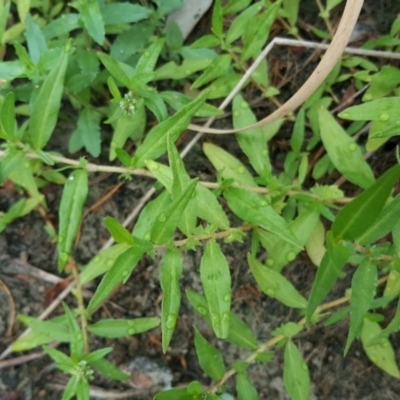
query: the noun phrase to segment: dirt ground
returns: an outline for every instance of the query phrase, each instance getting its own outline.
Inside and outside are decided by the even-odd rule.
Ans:
[[[17,313],[37,316],[46,308],[46,301],[61,290],[53,281],[56,277],[56,247],[44,230],[44,220],[36,211],[17,220],[0,235],[0,278],[3,284],[0,288],[0,353],[25,329],[17,319],[10,320],[10,305],[6,290],[10,291]],[[193,345],[193,323],[208,337],[212,337],[210,328],[196,315],[183,295],[179,321],[169,353],[162,355],[159,329],[125,339],[94,341],[93,348],[111,345],[115,348],[109,359],[131,372],[136,388],[124,383],[114,383],[97,375],[93,383],[93,398],[114,399],[122,398],[149,400],[156,384],[147,389],[142,379],[150,376],[162,386],[171,381],[173,386],[179,386],[195,379],[205,384],[209,383],[199,367]],[[359,343],[353,344],[347,356],[342,356],[348,328],[348,320],[332,328],[314,327],[298,336],[295,340],[308,364],[312,382],[311,399],[326,400],[394,400],[400,397],[400,381],[390,377],[373,366],[364,353]],[[260,293],[246,266],[246,253],[250,243],[244,243],[225,247],[233,278],[233,296],[232,310],[248,322],[260,343],[270,339],[270,332],[284,322],[297,320],[299,315]],[[142,260],[129,281],[96,313],[95,318],[160,316],[161,292],[158,284],[159,258]],[[10,367],[0,369],[0,400],[60,400],[65,377],[57,371],[49,358],[44,356],[34,360]],[[142,177],[126,182],[108,201],[86,217],[75,256],[77,262],[82,266],[95,256],[109,236],[102,223],[103,217],[112,216],[122,222],[153,183]],[[271,363],[252,365],[247,372],[259,391],[260,399],[287,400],[282,380],[283,364],[282,351],[277,350]],[[362,16],[363,22],[371,24],[374,32],[386,33],[396,13],[400,13],[400,2],[396,0],[367,1]],[[285,270],[295,286],[305,295],[309,294],[316,269],[305,256],[301,256]],[[200,257],[198,253],[190,251],[185,254],[184,272],[181,282],[182,289],[200,290],[198,270]],[[189,173],[215,180],[213,169],[205,160],[199,142],[184,161]],[[86,207],[92,205],[118,183],[118,177],[111,175],[91,175],[90,192]],[[377,175],[395,162],[393,146],[388,145],[370,160]],[[45,190],[50,219],[56,222],[61,191],[59,187],[50,184]],[[57,130],[55,148],[67,155],[67,137],[74,128],[74,123],[62,122]],[[227,364],[247,356],[249,352],[216,340],[214,344],[222,350]],[[271,155],[278,170],[284,158],[284,143],[287,139],[284,132],[273,140]],[[0,210],[5,210],[21,196],[14,191],[0,188]],[[301,4],[304,23],[312,23],[316,13],[315,0],[305,1]],[[337,284],[330,298],[341,297],[351,281],[348,276]],[[296,81],[283,89],[291,92],[297,83],[306,80],[306,69],[303,75],[296,76]],[[392,342],[400,362],[400,335],[393,335]],[[284,51],[292,59],[305,56],[289,49],[280,49],[276,54]],[[199,29],[208,29],[210,16],[205,15]],[[33,275],[37,269],[52,275],[38,277]],[[389,317],[394,313],[394,305],[383,311]],[[234,152],[236,146],[232,137],[232,143],[223,143]],[[229,380],[227,388],[234,388],[234,380]],[[95,287],[88,286],[87,297]],[[99,162],[107,164],[105,155]],[[74,306],[71,295],[67,301]],[[216,143],[218,139],[208,138]]]

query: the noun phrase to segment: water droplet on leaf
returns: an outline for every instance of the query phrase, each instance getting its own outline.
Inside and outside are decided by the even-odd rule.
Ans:
[[[275,293],[276,292],[272,289],[267,289],[266,294],[270,296],[270,297],[274,297]]]
[[[231,300],[231,295],[230,293],[226,293],[223,297],[223,300],[227,303],[229,303]]]
[[[129,328],[131,329],[128,329],[128,334],[130,335],[134,335],[136,332],[137,331],[133,328]]]
[[[389,120],[390,117],[388,113],[382,113],[379,117],[379,121],[385,122]]]
[[[242,109],[248,109],[248,104],[246,102],[242,102],[240,106]]]
[[[348,148],[350,151],[354,151],[356,150],[358,146],[354,143],[350,143],[352,144],[349,144]]]
[[[207,310],[206,308],[202,306],[198,306],[197,309],[197,310],[200,314],[204,316],[207,315]]]
[[[237,170],[238,174],[244,174],[245,172],[245,168],[243,166],[239,166]]]
[[[212,316],[212,324],[214,327],[218,327],[220,324],[220,319],[218,314],[217,313],[213,313]]]
[[[296,258],[296,256],[295,252],[291,251],[287,253],[286,257],[287,261],[291,262],[292,261]]]
[[[177,318],[176,314],[171,314],[173,313],[169,314],[168,315],[166,321],[166,326],[168,329],[172,329],[174,328],[176,324]]]
[[[163,213],[161,213],[158,218],[158,221],[161,222],[165,222],[166,220],[166,215]]]

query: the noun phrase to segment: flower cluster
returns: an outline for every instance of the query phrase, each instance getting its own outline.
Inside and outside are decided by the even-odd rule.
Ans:
[[[135,113],[136,109],[136,100],[133,95],[131,91],[130,91],[125,94],[125,95],[123,99],[119,102],[119,106],[122,110],[124,115],[132,115]]]

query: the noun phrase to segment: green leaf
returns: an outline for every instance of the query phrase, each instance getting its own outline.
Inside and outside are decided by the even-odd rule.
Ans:
[[[369,318],[365,317],[363,322],[363,326],[361,332],[361,339],[364,350],[371,362],[388,374],[400,380],[400,372],[395,359],[395,353],[391,344],[389,341],[385,341],[383,344],[369,345],[370,340],[380,335],[382,331],[378,323],[371,321]]]
[[[63,91],[63,84],[68,62],[70,47],[70,41],[41,86],[41,87],[34,103],[29,121],[29,133],[33,148],[40,151],[48,142],[57,123],[58,113],[60,108]]]
[[[88,153],[94,157],[99,157],[101,150],[100,116],[98,113],[87,107],[85,107],[80,111],[77,124],[77,127],[72,133],[69,145],[69,151],[73,153],[79,150],[84,146]]]
[[[251,2],[251,0],[231,0],[223,9],[223,11],[224,15],[237,13],[248,7]]]
[[[360,237],[358,237],[357,242],[363,245],[370,244],[375,242],[389,233],[397,223],[397,217],[400,213],[400,196],[398,195],[383,209],[374,222],[368,229],[364,231]]]
[[[181,220],[182,214],[188,203],[192,197],[197,181],[194,180],[187,185],[185,187],[181,194],[178,196],[166,207],[164,211],[159,214],[153,225],[151,233],[151,239],[154,243],[163,244],[171,240],[176,228]]]
[[[16,140],[16,134],[15,130],[16,126],[15,117],[15,96],[13,92],[9,92],[5,97],[3,102],[1,106],[0,117],[0,122],[1,126],[0,137],[4,132],[6,135],[5,139],[12,141]]]
[[[203,255],[201,259],[200,268],[200,275],[203,288],[206,297],[211,318],[211,324],[215,333],[218,338],[227,338],[229,332],[229,328],[231,297],[231,280],[229,266],[218,244],[215,240],[210,240],[207,244]]]
[[[307,305],[307,301],[284,276],[260,263],[255,257],[248,253],[247,258],[252,274],[262,291],[269,296],[276,299],[288,307],[299,308],[305,308]]]
[[[137,91],[139,96],[140,96],[144,99],[144,103],[147,108],[154,114],[158,122],[164,122],[168,117],[168,111],[166,106],[162,98],[158,93],[149,91],[146,89],[141,89],[143,90],[138,89]]]
[[[248,171],[244,165],[237,158],[233,157],[230,153],[215,145],[211,143],[204,142],[203,146],[203,150],[205,154],[217,171],[225,180],[232,179],[238,184],[248,186],[257,186],[252,175]]]
[[[196,212],[198,217],[221,229],[229,229],[229,221],[226,215],[214,194],[200,183],[197,183],[195,191],[195,197],[190,200],[191,203],[195,198],[196,202]],[[172,172],[170,168],[162,164],[151,161],[147,161],[146,166],[157,179],[157,180],[163,184],[169,193],[172,193]]]
[[[195,326],[195,335],[194,342],[197,356],[201,367],[204,372],[210,377],[214,380],[219,380],[224,376],[225,372],[225,368],[223,358],[221,352],[209,343],[201,334]]]
[[[159,216],[171,202],[171,198],[167,191],[163,191],[158,197],[148,203],[141,212],[133,230],[134,235],[143,239],[150,240],[150,234],[154,224]]]
[[[224,54],[216,57],[203,73],[194,81],[192,85],[192,89],[197,89],[206,84],[224,75],[229,68],[231,64],[232,60],[231,56],[228,54]]]
[[[226,44],[230,44],[241,37],[245,31],[248,24],[251,23],[252,18],[261,10],[264,2],[260,1],[247,8],[240,14],[236,17],[230,25],[226,35]]]
[[[381,70],[372,76],[369,87],[363,96],[362,101],[370,101],[374,99],[381,98],[388,95],[392,92],[395,91],[400,83],[400,72],[397,68],[388,65],[382,66]],[[376,110],[373,111],[376,113]],[[367,118],[368,120],[371,118]]]
[[[32,17],[31,14],[27,14],[25,21],[25,34],[30,57],[34,64],[38,63],[41,55],[47,50],[47,45],[46,40],[39,26],[36,22]]]
[[[244,134],[237,134],[236,138],[242,150],[247,156],[254,170],[262,177],[268,176],[272,169],[270,162],[268,149],[262,129],[258,127],[258,129],[249,130]],[[232,104],[233,110],[233,124],[235,129],[239,129],[256,123],[257,119],[241,95],[237,95],[234,99]]]
[[[360,264],[353,276],[351,288],[350,319],[350,327],[344,353],[346,355],[354,339],[359,337],[363,323],[363,320],[369,309],[375,296],[377,283],[377,268],[374,261],[366,257]]]
[[[225,340],[230,343],[243,348],[254,350],[258,348],[258,343],[253,333],[248,325],[232,312],[230,312],[229,327],[229,332],[227,337]],[[190,303],[200,315],[204,317],[211,327],[211,319],[207,299],[203,296],[191,290],[186,290],[186,295]]]
[[[400,97],[387,97],[379,99],[373,100],[366,103],[348,108],[339,114],[339,117],[343,119],[358,120],[367,120],[385,122],[394,122],[399,120],[399,115],[398,111],[400,106]]]
[[[68,382],[64,390],[62,399],[60,400],[69,400],[73,398],[76,394],[77,393],[78,385],[80,377],[77,375],[73,375],[69,381]]]
[[[154,159],[162,155],[165,151],[167,147],[167,132],[169,132],[172,141],[175,142],[183,131],[189,124],[192,117],[202,105],[204,103],[206,96],[206,92],[204,92],[196,99],[183,108],[174,115],[166,120],[160,123],[148,133],[145,139],[136,151],[135,158],[135,166],[141,167],[145,164],[145,160]]]
[[[263,46],[268,39],[270,31],[277,15],[282,1],[278,1],[269,6],[263,13],[255,16],[247,25],[242,38],[243,44],[243,51],[241,55],[242,60],[245,61],[252,57],[254,58],[259,55]]]
[[[339,276],[344,265],[348,259],[349,255],[349,250],[337,242],[336,241],[331,231],[329,231],[326,238],[327,250],[323,257],[319,268],[318,268],[315,280],[313,284],[308,302],[306,313],[307,323],[309,323],[314,312],[318,306],[329,292],[334,285]]]
[[[216,0],[214,3],[213,11],[212,15],[211,28],[214,34],[218,37],[222,37],[223,29],[223,8],[222,10],[221,0]]]
[[[100,372],[103,375],[113,380],[122,381],[128,380],[130,377],[130,375],[125,374],[110,362],[106,359],[98,359],[100,360],[92,361],[91,360],[90,365]]]
[[[149,17],[154,12],[149,8],[144,7],[138,4],[132,4],[128,2],[117,2],[119,3],[105,4],[101,4],[101,11],[105,25],[114,25],[130,23],[134,23],[140,21]]]
[[[224,191],[224,196],[228,203],[230,209],[240,218],[244,220],[271,232],[285,241],[292,244],[298,248],[301,248],[301,245],[291,231],[284,220],[262,197],[255,193],[230,187],[230,188]]]
[[[113,266],[118,256],[127,250],[130,246],[126,244],[117,244],[102,251],[97,255],[84,267],[80,277],[81,284],[85,284],[91,281],[97,277],[103,274]]]
[[[203,35],[198,39],[191,44],[190,47],[192,49],[196,49],[207,48],[216,47],[220,45],[220,41],[216,36],[212,35]]]
[[[371,186],[375,181],[373,173],[364,158],[358,145],[343,129],[336,121],[330,112],[324,108],[320,108],[319,113],[320,135],[325,148],[332,162],[337,170],[341,172],[349,181],[365,189]]]
[[[289,340],[285,345],[284,358],[284,370],[283,379],[286,390],[292,400],[309,400],[310,396],[310,380],[308,368],[302,357],[301,353],[293,342]]]
[[[187,59],[183,61],[181,65],[177,65],[174,61],[167,63],[162,66],[155,71],[155,80],[159,80],[172,79],[176,80],[183,79],[193,74],[206,68],[211,64],[212,60],[210,57],[206,59]]]
[[[139,261],[142,257],[144,253],[150,251],[152,248],[150,244],[134,237],[133,239],[137,244],[129,248],[119,255],[114,264],[107,272],[98,286],[96,291],[91,299],[87,308],[88,313],[92,312],[105,301],[115,288],[122,282],[127,280]]]
[[[22,152],[13,151],[8,153],[5,157],[0,159],[0,184],[2,184],[9,176],[13,170],[22,164],[24,157],[24,156]]]
[[[260,238],[261,243],[268,251],[267,265],[276,271],[280,271],[284,266],[293,261],[301,250],[296,246],[282,239],[275,234],[258,229],[257,232]],[[319,211],[315,208],[310,209],[303,209],[295,219],[288,224],[288,227],[296,238],[298,245],[305,246],[319,220]]]
[[[236,383],[236,389],[238,397],[238,400],[259,400],[259,397],[256,389],[253,385],[245,372],[241,372],[237,374]]]
[[[191,102],[193,99],[187,96],[182,93],[173,91],[165,91],[159,94],[165,102],[172,108],[176,111],[178,111],[183,107]],[[223,111],[214,106],[210,104],[204,103],[198,111],[193,115],[199,117],[207,117],[218,116],[223,115]]]
[[[97,52],[97,56],[109,72],[114,78],[122,83],[125,87],[129,88],[131,81],[130,77],[134,75],[134,69],[128,65],[121,62],[117,60],[113,57],[105,53]]]
[[[183,268],[183,261],[181,253],[177,250],[170,248],[164,256],[161,267],[160,278],[160,282],[163,294],[161,314],[162,344],[164,354],[167,350],[173,334],[179,313],[179,310],[181,298],[181,293],[179,285],[179,280],[181,276]]]
[[[111,347],[106,347],[108,348],[104,348],[93,351],[83,357],[83,360],[90,364],[103,358],[113,350],[113,348]]]
[[[179,388],[177,389],[172,389],[164,390],[160,392],[155,395],[154,400],[193,400],[193,395],[187,393],[187,389],[185,388]]]
[[[83,22],[86,29],[93,40],[100,45],[103,45],[105,38],[104,21],[100,9],[98,0],[80,0],[77,4]]]
[[[54,19],[46,25],[47,26],[42,27],[42,31],[45,37],[48,41],[52,39],[63,35],[71,31],[79,28],[80,16],[78,13],[71,13],[67,14],[63,13],[59,18]]]
[[[79,325],[74,315],[71,310],[66,303],[63,302],[62,304],[67,321],[71,337],[70,346],[70,352],[72,360],[80,360],[84,355],[85,350],[84,347],[84,343],[82,339],[82,333],[80,329]]]
[[[5,229],[7,225],[17,218],[27,215],[30,212],[40,203],[44,200],[44,196],[39,196],[38,198],[22,199],[13,204],[6,212],[2,214],[0,212],[0,233]]]
[[[70,358],[66,355],[58,350],[54,348],[45,345],[44,344],[43,349],[57,364],[58,368],[62,369],[63,371],[67,371],[71,373],[73,370],[75,365],[71,358]]]
[[[135,76],[142,74],[147,74],[153,72],[160,54],[163,48],[165,43],[165,39],[159,38],[147,48],[138,61],[135,68]]]
[[[59,210],[59,229],[57,253],[58,253],[58,268],[60,272],[63,270],[69,259],[72,248],[79,226],[81,217],[83,213],[83,209],[88,193],[88,172],[85,170],[75,170],[69,177],[64,187]]]
[[[302,145],[304,141],[305,125],[305,109],[303,106],[298,113],[294,124],[293,130],[293,134],[291,135],[290,142],[292,150],[296,153],[300,153]]]
[[[342,209],[336,217],[332,227],[332,232],[337,239],[354,240],[363,235],[365,231],[373,225],[384,206],[388,198],[395,183],[400,175],[400,165],[395,165],[384,173],[376,182],[344,207]]]
[[[94,324],[88,326],[88,331],[97,336],[111,338],[115,338],[124,337],[144,332],[152,329],[156,327],[160,324],[160,319],[156,317],[150,317],[146,318],[126,319],[104,319]]]
[[[24,315],[18,315],[18,319],[27,326],[30,327],[32,331],[26,335],[16,340],[12,345],[13,351],[24,351],[55,341],[67,343],[71,341],[71,336],[65,317],[58,317],[48,321],[42,321],[35,318]]]
[[[103,221],[107,228],[110,233],[116,242],[119,243],[134,244],[134,241],[129,231],[120,224],[115,218],[111,217],[106,217]]]

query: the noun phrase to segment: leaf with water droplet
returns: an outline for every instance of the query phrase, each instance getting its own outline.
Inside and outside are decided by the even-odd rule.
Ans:
[[[330,159],[337,170],[341,172],[349,181],[365,189],[373,184],[375,180],[374,175],[370,167],[363,157],[362,153],[354,139],[349,136],[338,123],[330,112],[324,108],[319,109],[319,116],[320,132],[322,141]],[[354,145],[358,147],[355,150]]]
[[[225,372],[225,368],[222,355],[220,351],[213,346],[203,337],[199,331],[195,327],[195,337],[194,341],[197,355],[200,365],[203,371],[214,380],[219,380],[224,376]]]
[[[154,71],[155,66],[159,56],[164,46],[165,42],[165,38],[160,38],[153,42],[143,55],[138,59],[135,69],[135,74],[131,79],[131,83],[135,85],[135,78],[140,75],[144,74],[148,74]]]
[[[181,276],[183,268],[183,262],[181,253],[175,249],[169,249],[165,254],[161,265],[160,278],[160,282],[163,294],[161,312],[162,347],[164,353],[166,352],[172,337],[179,313],[179,310],[181,298],[181,293],[179,285],[179,280]]]
[[[208,142],[204,142],[203,146],[203,150],[206,156],[220,175],[226,180],[231,179],[241,185],[250,186],[258,186],[255,182],[253,177],[243,164],[236,158],[226,151],[220,147]]]
[[[57,250],[59,258],[58,263],[58,270],[61,272],[67,264],[78,229],[86,200],[88,192],[88,172],[85,170],[77,170],[72,173],[73,180],[68,179],[65,184],[61,200],[59,212],[59,236],[64,238],[63,243],[58,243]]]
[[[229,331],[229,321],[223,320],[224,313],[229,313],[230,309],[230,301],[225,301],[224,296],[231,291],[231,279],[229,267],[218,243],[214,240],[210,240],[207,244],[200,264],[200,275],[203,288],[207,301],[210,314],[215,317],[210,320],[217,337],[222,338],[227,338]]]
[[[71,333],[70,352],[72,358],[78,359],[82,359],[85,353],[84,344],[80,327],[73,313],[66,303],[63,302],[62,304],[66,317],[68,324],[69,332]]]
[[[377,268],[375,262],[367,257],[362,260],[354,274],[352,280],[351,290],[350,315],[350,324],[349,331],[344,353],[346,355],[354,339],[360,335],[361,330],[364,318],[370,308],[375,295],[377,280]]]
[[[104,319],[99,321],[94,324],[88,326],[88,331],[97,336],[110,338],[114,338],[125,337],[131,335],[141,333],[153,329],[159,325],[160,319],[156,317],[148,317],[146,318],[138,318],[129,320],[127,319]]]
[[[230,208],[238,217],[243,219],[244,221],[252,223],[274,233],[277,236],[283,240],[292,244],[300,251],[302,247],[301,245],[291,231],[286,222],[270,205],[260,206],[260,195],[241,189],[231,187],[224,191],[224,196],[227,201]]]
[[[255,257],[248,253],[247,259],[252,273],[257,283],[263,292],[272,297],[275,298],[288,307],[299,308],[304,308],[308,305],[306,300],[285,277],[278,272],[271,269],[260,263]]]
[[[240,133],[235,136],[243,152],[246,154],[249,159],[250,163],[256,172],[262,177],[267,178],[272,170],[268,153],[267,141],[261,128],[250,130],[244,135]],[[239,116],[233,114],[233,124],[235,129],[239,129],[243,127],[251,125],[257,122],[257,120],[253,112],[246,102],[243,99],[241,95],[238,95],[234,98],[232,106],[233,110],[241,111]]]
[[[225,340],[230,343],[240,347],[253,350],[257,348],[258,344],[256,339],[249,326],[236,315],[230,311],[229,320],[229,331],[228,336]],[[207,301],[205,297],[191,290],[186,290],[186,295],[190,303],[200,315],[204,316],[211,327],[211,318],[208,309]]]
[[[380,344],[368,345],[372,339],[380,336],[382,330],[378,323],[371,321],[368,317],[364,317],[361,333],[361,340],[364,350],[371,361],[377,366],[388,374],[400,380],[400,372],[397,364],[394,350],[389,341],[386,345]]]
[[[171,240],[176,229],[181,219],[183,212],[191,198],[197,184],[197,180],[193,180],[183,189],[182,193],[173,200],[165,209],[162,213],[163,217],[161,221],[158,219],[154,222],[151,233],[151,239],[154,243],[163,244]]]
[[[132,272],[135,267],[144,254],[152,250],[152,246],[150,243],[138,238],[134,238],[135,245],[129,248],[119,255],[114,264],[106,273],[96,290],[88,305],[87,309],[88,313],[94,312],[96,308],[100,306],[108,297],[117,286],[127,279],[127,278]]]
[[[292,400],[309,400],[310,392],[310,381],[309,372],[300,352],[294,343],[290,340],[285,344],[284,359],[284,368],[283,379],[286,390]]]

